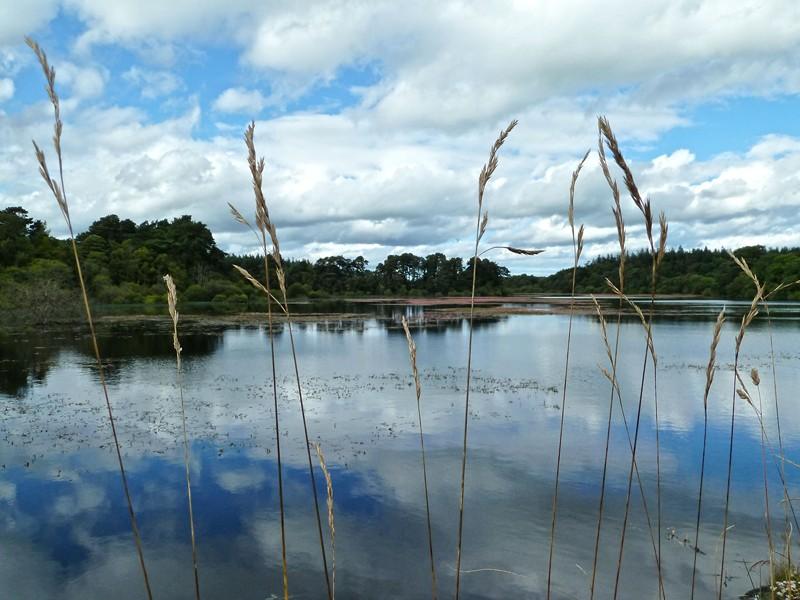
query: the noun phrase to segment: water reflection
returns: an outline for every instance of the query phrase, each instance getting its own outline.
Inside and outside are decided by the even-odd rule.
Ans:
[[[0,450],[0,585],[19,598],[142,598],[142,588],[100,395],[82,331],[1,339],[4,374]],[[296,334],[311,434],[322,442],[334,479],[337,541],[337,590],[340,597],[426,597],[430,591],[413,388],[404,338],[396,323],[401,313],[421,318],[419,307],[394,307],[367,319],[297,323]],[[566,316],[501,316],[476,327],[474,397],[467,480],[463,589],[467,598],[539,597],[543,590],[561,387]],[[280,594],[280,553],[265,327],[240,325],[214,328],[189,327],[183,339],[202,585],[206,597],[266,598]],[[110,391],[157,598],[182,598],[192,594],[191,561],[182,484],[180,424],[168,327],[159,324],[103,326],[100,341],[115,372]],[[685,598],[693,551],[679,541],[693,535],[702,419],[702,392],[712,323],[662,318],[654,329],[658,354],[664,507],[662,541],[668,597]],[[571,373],[556,562],[556,598],[587,597],[609,387],[596,366],[605,360],[596,319],[583,315],[575,320],[573,367]],[[415,330],[423,387],[436,556],[442,596],[452,592],[459,478],[460,421],[465,379],[466,322],[458,318]],[[290,587],[295,598],[321,598],[324,594],[286,329],[278,327],[278,371],[284,443]],[[766,558],[758,426],[749,407],[738,404],[728,598],[751,587],[743,565]],[[732,317],[720,347],[721,369],[710,400],[711,431],[700,559],[700,597],[711,597],[719,558],[716,547],[722,521],[732,378],[732,339],[737,325]],[[598,586],[606,598],[613,582],[629,457],[621,426],[613,428],[608,496]],[[623,571],[624,598],[656,597],[655,567],[640,502],[634,502]],[[629,415],[635,409],[643,347],[641,325],[623,322],[620,383]],[[796,320],[774,323],[779,389],[789,391],[799,384]],[[646,395],[640,444],[640,468],[650,503],[654,507],[655,472],[652,400]],[[746,336],[742,366],[759,368],[769,382],[769,339],[763,326]],[[782,416],[789,456],[798,456],[800,419],[787,397]],[[770,470],[775,524],[782,519],[777,476]],[[767,392],[765,416],[771,425],[775,409]]]

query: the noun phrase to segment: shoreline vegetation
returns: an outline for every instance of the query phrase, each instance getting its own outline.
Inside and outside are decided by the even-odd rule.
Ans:
[[[219,249],[209,228],[187,216],[138,224],[110,214],[95,221],[87,230],[75,236],[90,300],[103,312],[128,312],[135,305],[165,308],[161,277],[168,272],[173,275],[182,307],[207,305],[215,313],[267,312],[265,297],[240,277],[232,265],[239,265],[251,273],[263,271],[263,258],[256,255],[232,256]],[[329,256],[312,262],[305,259],[283,260],[289,300],[340,300],[373,302],[388,298],[430,303],[459,304],[470,295],[472,271],[476,267],[476,296],[493,298],[493,302],[517,302],[518,297],[571,294],[572,268],[544,276],[510,273],[506,267],[487,258],[467,259],[436,253],[424,256],[405,253],[388,257],[373,267],[362,257]],[[81,319],[80,299],[70,241],[52,237],[43,221],[33,219],[23,207],[7,207],[0,210],[0,313],[4,322],[44,325],[59,321],[73,321]],[[672,248],[664,253],[656,289],[657,297],[677,296],[687,298],[750,299],[752,285],[723,250]],[[768,287],[800,278],[800,248],[769,249],[761,245],[736,249]],[[619,255],[600,256],[578,266],[575,272],[575,292],[579,297],[606,289],[605,279],[614,280],[618,269]],[[650,297],[649,252],[627,253],[626,293]],[[782,289],[773,300],[800,300],[800,289]],[[278,289],[277,274],[271,274],[271,288]]]
[[[392,312],[391,308],[410,307],[421,310],[414,318],[414,327],[429,327],[463,320],[469,318],[470,298],[465,296],[407,298],[401,297],[339,297],[320,300],[297,299],[289,302],[294,311],[291,317],[293,322],[307,324],[314,323],[383,321],[400,328],[400,317]],[[635,320],[639,318],[635,310],[629,305],[617,308],[615,294],[576,295],[573,301],[568,295],[532,294],[507,296],[480,296],[475,298],[474,318],[478,321],[520,315],[569,315],[571,307],[575,316],[590,317],[596,316],[595,300],[619,312],[623,318]],[[265,307],[250,308],[242,304],[200,302],[192,303],[179,303],[183,325],[189,328],[247,326],[262,326],[269,317]],[[100,327],[117,324],[167,324],[171,321],[161,305],[140,303],[123,305],[94,305],[96,326]],[[680,295],[662,294],[656,296],[656,318],[692,318],[685,311],[687,303],[697,302],[699,306],[721,303],[744,311],[750,303],[744,300]],[[64,311],[53,318],[42,321],[7,317],[0,320],[0,333],[33,328],[57,329],[82,325],[83,319],[79,312]],[[272,314],[273,324],[281,326],[287,322],[286,316],[279,311]],[[645,300],[643,295],[630,295],[630,300],[637,302]]]
[[[383,313],[377,310],[355,311],[359,306],[388,309],[403,307],[414,307],[422,310],[413,319],[416,328],[463,320],[469,317],[470,297],[453,297],[410,298],[392,297],[368,298],[332,298],[321,301],[296,300],[289,303],[295,310],[291,317],[293,323],[324,323],[336,321],[385,321],[401,327],[399,317],[388,310]],[[479,320],[494,319],[518,315],[569,315],[571,300],[570,296],[542,295],[517,296],[482,296],[475,299],[474,319]],[[267,310],[243,310],[241,305],[221,305],[209,303],[181,303],[181,317],[184,327],[262,326],[268,317]],[[96,326],[119,324],[167,324],[171,321],[160,305],[137,304],[133,305],[96,305]],[[678,317],[685,316],[685,303],[691,301],[733,303],[744,308],[750,303],[744,301],[673,295],[656,295],[656,302],[668,302],[657,309],[656,316]],[[43,323],[33,323],[26,321],[0,321],[0,331],[11,331],[43,326],[48,330],[79,325],[83,322],[81,316],[69,317],[60,314],[59,318]],[[592,317],[597,315],[592,295],[575,296],[573,310],[576,316]],[[595,295],[594,299],[609,306],[617,300],[615,295]],[[624,318],[638,319],[637,312],[628,306],[623,308],[621,313]],[[285,315],[274,311],[272,317],[274,324],[281,325],[287,322]],[[298,306],[317,308],[317,304],[321,310],[297,311]],[[327,305],[341,306],[341,310],[327,310]],[[641,301],[642,297],[630,296],[633,301]]]

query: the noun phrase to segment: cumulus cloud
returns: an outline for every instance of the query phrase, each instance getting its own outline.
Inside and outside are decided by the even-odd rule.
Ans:
[[[227,113],[237,113],[256,114],[261,112],[267,104],[267,99],[257,90],[250,90],[239,87],[226,89],[214,102],[213,106],[215,110]]]
[[[549,271],[569,264],[570,241],[565,212],[570,175],[583,152],[596,145],[596,114],[608,114],[635,168],[640,186],[670,218],[671,243],[688,246],[762,242],[796,244],[800,139],[786,135],[768,135],[728,152],[700,158],[690,144],[655,157],[649,149],[669,130],[692,127],[691,106],[726,97],[800,93],[800,81],[790,68],[800,42],[800,6],[785,2],[705,2],[693,8],[665,1],[621,9],[573,0],[556,10],[546,5],[498,1],[490,12],[478,3],[305,2],[280,6],[247,0],[192,2],[65,0],[62,6],[83,26],[67,60],[56,61],[59,85],[81,102],[66,112],[65,146],[75,222],[81,228],[108,211],[139,220],[191,214],[209,224],[225,248],[245,252],[251,244],[226,215],[228,199],[247,211],[251,201],[238,117],[269,115],[257,124],[257,143],[267,160],[266,184],[286,252],[291,255],[363,254],[374,263],[390,252],[469,254],[477,174],[496,133],[513,116],[521,120],[501,154],[501,164],[486,197],[491,215],[486,241],[547,249],[541,257],[502,257],[515,270]],[[0,202],[25,205],[61,233],[57,211],[37,182],[28,139],[48,140],[50,113],[43,101],[0,119]],[[219,87],[198,84],[206,96],[183,97],[195,85],[177,64],[167,69],[134,64],[116,76],[92,49],[102,43],[134,48],[145,63],[205,61],[220,43],[232,48],[238,60],[237,73],[207,72]],[[575,216],[588,227],[586,257],[615,250],[615,233],[608,190],[593,157],[578,182]],[[313,100],[311,91],[339,85],[355,96],[351,104],[325,112],[279,106],[284,98]],[[146,112],[130,94],[117,104],[108,101],[116,77],[140,89],[143,99],[161,98],[173,113],[166,117]],[[637,213],[626,204],[632,246],[644,241]],[[341,75],[346,69],[371,74],[357,85]],[[619,16],[598,29],[599,10]]]
[[[27,0],[23,2],[16,2],[12,0],[3,0],[0,4],[0,45],[11,44],[19,44],[22,40],[23,36],[31,34],[51,20],[57,13],[59,0]]]
[[[107,70],[91,66],[80,66],[71,62],[61,62],[55,65],[59,75],[59,81],[66,86],[74,97],[81,99],[96,97],[102,94],[109,76]]]
[[[12,98],[14,94],[15,90],[14,80],[7,78],[0,78],[0,102],[6,101]]]
[[[181,79],[173,73],[163,70],[148,70],[133,66],[122,74],[123,79],[139,89],[140,93],[143,98],[151,99],[172,94],[182,87]]]

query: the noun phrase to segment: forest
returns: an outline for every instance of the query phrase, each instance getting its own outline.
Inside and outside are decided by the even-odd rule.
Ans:
[[[238,256],[222,252],[207,226],[187,215],[169,220],[146,221],[138,224],[112,214],[98,219],[76,237],[90,297],[98,305],[160,304],[165,301],[162,277],[167,272],[174,277],[182,303],[209,303],[221,310],[263,309],[263,298],[232,269],[236,263],[256,274],[264,269],[259,256]],[[8,207],[0,211],[0,308],[6,320],[44,322],[78,313],[76,280],[69,242],[52,236],[44,222],[31,218],[23,207]],[[435,253],[424,257],[406,253],[389,256],[373,267],[362,257],[329,256],[317,260],[289,259],[284,262],[290,298],[469,295],[472,275],[472,260]],[[666,251],[656,290],[660,294],[738,299],[752,296],[752,284],[723,250],[677,248]],[[506,267],[483,257],[477,264],[477,291],[478,295],[563,294],[570,292],[571,269],[565,269],[548,276],[512,275]],[[735,250],[771,288],[779,282],[800,280],[800,248],[767,249],[763,246],[750,246]],[[605,277],[617,281],[617,257],[612,255],[595,258],[577,269],[577,292],[605,293]],[[628,255],[625,286],[629,293],[650,293],[650,257],[643,252]],[[800,290],[788,289],[778,299],[800,299]]]

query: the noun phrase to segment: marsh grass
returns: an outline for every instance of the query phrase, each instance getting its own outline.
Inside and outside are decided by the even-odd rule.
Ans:
[[[576,184],[580,173],[589,155],[589,151],[587,151],[573,173],[569,192],[568,215],[568,221],[571,231],[573,254],[573,265],[571,279],[571,294],[564,369],[559,430],[556,460],[555,482],[552,503],[551,521],[547,575],[547,599],[551,598],[552,576],[552,567],[555,544],[555,535],[557,519],[561,461],[566,408],[568,376],[575,302],[575,294],[577,270],[583,248],[584,224],[580,225],[576,236],[574,216],[574,201]]]
[[[315,442],[315,449],[318,459],[326,484],[326,503],[329,532],[331,543],[331,573],[332,577],[331,588],[332,597],[335,598],[336,569],[335,532],[334,505],[334,501],[332,480],[322,449],[321,444]]]
[[[270,255],[267,244],[267,237],[268,233],[263,221],[257,220],[259,227],[258,232],[233,205],[229,203],[229,207],[235,220],[249,228],[256,237],[262,253],[265,283],[263,285],[243,268],[234,266],[248,281],[265,294],[267,302],[267,322],[270,351],[271,382],[273,401],[274,423],[278,484],[279,512],[281,539],[282,583],[284,600],[288,600],[289,596],[288,585],[288,569],[286,551],[285,511],[284,500],[283,477],[279,409],[278,402],[275,346],[274,339],[274,328],[272,308],[274,297],[271,291],[270,272],[269,263]]]
[[[766,452],[766,432],[763,425],[763,406],[760,382],[760,375],[757,369],[753,368],[750,373],[751,381],[757,390],[758,404],[758,413],[761,432],[760,444],[761,448],[762,470],[764,489],[765,513],[765,527],[767,536],[769,557],[770,586],[772,600],[774,600],[775,594],[775,583],[774,579],[775,569],[775,547],[773,542],[772,529],[772,522],[770,514],[770,508],[768,476]]]
[[[429,498],[427,469],[422,416],[421,409],[421,385],[417,365],[417,352],[416,345],[411,335],[407,321],[403,315],[401,322],[406,336],[409,352],[410,361],[415,385],[415,390],[417,409],[423,478],[426,514],[429,553],[431,572],[432,598],[436,600],[437,596],[437,582],[433,547],[432,528]]]
[[[469,325],[464,414],[460,483],[459,517],[457,535],[455,596],[456,600],[460,597],[460,584],[463,530],[463,524],[467,452],[471,378],[472,370],[472,355],[477,267],[480,241],[484,234],[488,223],[488,211],[483,212],[483,203],[486,186],[497,167],[498,161],[497,153],[510,133],[517,124],[517,120],[512,120],[506,128],[501,132],[490,150],[489,159],[482,168],[478,180],[477,218],[473,260],[470,307],[468,321]]]
[[[311,455],[311,448],[294,335],[286,288],[286,281],[276,228],[270,217],[263,191],[263,172],[266,164],[263,158],[257,158],[254,141],[255,123],[251,122],[247,128],[244,137],[248,153],[248,165],[251,173],[255,202],[255,220],[263,245],[264,254],[266,255],[266,240],[268,236],[273,247],[269,255],[275,266],[275,272],[281,294],[281,299],[276,299],[268,287],[269,283],[268,259],[265,258],[266,285],[262,285],[247,270],[237,266],[236,268],[248,281],[267,295],[268,300],[274,300],[285,315],[286,325],[289,335],[290,347],[303,428],[310,483],[313,497],[318,535],[328,600],[333,600],[333,592],[328,568],[314,467]],[[245,225],[250,225],[236,208],[231,206],[234,218]],[[289,597],[285,586],[285,597]]]
[[[610,365],[611,371],[609,377],[611,385],[607,421],[597,520],[590,586],[590,600],[594,599],[598,559],[603,516],[605,504],[605,492],[607,476],[615,391],[619,396],[617,378],[617,364],[619,353],[622,310],[622,298],[618,299],[615,339],[613,354],[609,352]],[[617,235],[620,251],[618,269],[618,285],[620,290],[624,291],[626,254],[626,236],[624,220],[621,206],[619,188],[616,181],[611,175],[605,155],[602,133],[598,124],[598,154],[602,171],[605,179],[612,193],[614,204],[612,210],[615,220]],[[605,345],[609,348],[605,320],[599,305],[595,300],[596,309],[602,325],[602,332]]]
[[[601,137],[624,176],[625,185],[634,204],[642,215],[651,257],[651,281],[650,310],[645,324],[645,318],[638,306],[630,302],[646,327],[647,341],[642,363],[642,370],[631,454],[631,465],[629,471],[624,512],[613,597],[617,600],[630,508],[630,499],[637,454],[648,357],[652,358],[653,367],[656,443],[658,527],[656,561],[660,594],[665,597],[661,564],[661,513],[659,428],[658,419],[657,362],[651,327],[653,317],[657,276],[659,267],[665,253],[668,229],[665,217],[662,212],[659,216],[660,233],[657,248],[653,236],[653,219],[650,199],[642,197],[634,178],[633,174],[624,157],[608,120],[604,117],[599,117],[598,122]],[[619,297],[625,298],[624,294],[619,290]],[[611,287],[616,287],[607,280]]]
[[[51,176],[43,150],[33,141],[39,172],[55,198],[62,213],[68,230],[71,248],[78,278],[85,315],[91,338],[93,351],[106,407],[122,484],[130,519],[131,527],[147,596],[151,600],[152,595],[148,572],[146,567],[140,533],[132,501],[118,437],[111,403],[109,397],[107,383],[93,318],[69,211],[69,206],[64,181],[61,141],[63,129],[60,110],[60,101],[55,86],[56,70],[49,64],[46,54],[32,38],[26,38],[26,43],[34,52],[44,73],[46,81],[45,88],[54,110],[54,132],[52,140],[58,163],[58,180]]]
[[[177,308],[177,291],[172,277],[168,274],[163,277],[167,290],[168,309],[173,326],[173,345],[176,357],[176,381],[179,393],[184,454],[185,479],[186,483],[188,510],[192,553],[192,559],[196,600],[200,600],[200,591],[197,550],[190,473],[190,453],[183,386],[182,367],[181,355],[182,351],[178,335],[178,328],[179,314]]]
[[[725,320],[725,312],[724,307],[718,315],[714,327],[709,352],[709,358],[705,372],[706,378],[703,399],[703,434],[700,469],[700,477],[696,517],[690,598],[693,600],[696,586],[697,562],[699,547],[700,526],[704,485],[708,430],[708,400],[716,369],[716,362],[717,348],[720,340],[722,327]]]
[[[763,287],[759,282],[757,277],[752,272],[744,259],[740,259],[731,253],[731,257],[734,261],[754,282],[756,286],[756,291],[748,311],[743,315],[738,333],[735,340],[733,390],[732,395],[728,458],[725,501],[724,507],[718,594],[717,595],[718,600],[722,600],[722,595],[725,584],[725,566],[731,483],[733,460],[734,442],[737,389],[737,385],[739,378],[739,362],[741,347],[747,328],[752,322],[758,313],[758,304],[763,294]]]

